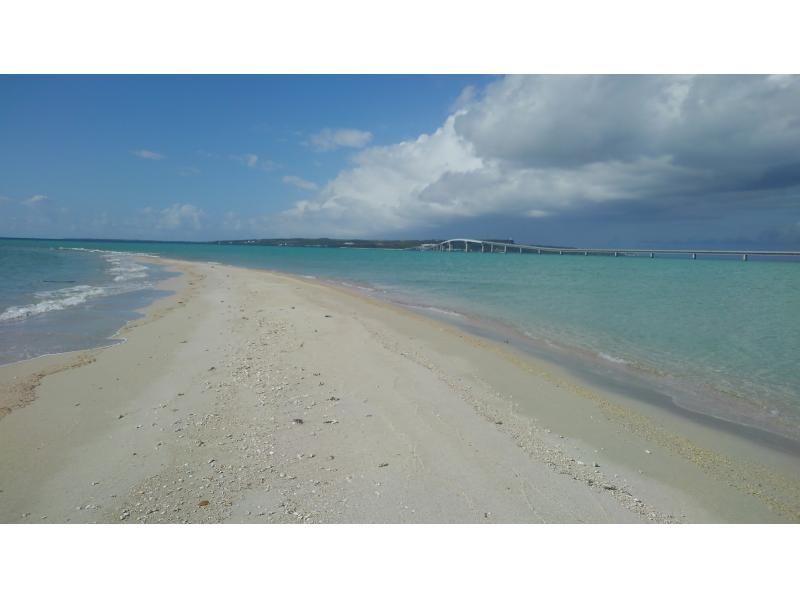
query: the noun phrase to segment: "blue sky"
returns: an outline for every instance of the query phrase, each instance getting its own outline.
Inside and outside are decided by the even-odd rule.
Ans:
[[[0,78],[0,236],[97,237],[200,240],[303,235],[408,238],[461,235],[507,237],[533,242],[605,245],[800,247],[800,83],[796,77],[697,77],[259,76],[231,77],[41,76]]]

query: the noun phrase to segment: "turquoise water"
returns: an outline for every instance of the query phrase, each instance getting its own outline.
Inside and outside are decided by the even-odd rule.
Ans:
[[[88,256],[105,261],[105,254],[59,250],[68,247],[134,252],[278,270],[344,282],[391,300],[453,312],[510,328],[533,343],[553,347],[609,369],[647,377],[684,407],[799,438],[800,426],[800,262],[721,259],[664,259],[427,252],[145,243],[88,243],[0,241],[0,313],[19,303],[20,277],[34,289],[33,280],[53,276],[49,269],[69,268],[71,272],[93,271]],[[14,263],[18,259],[29,260],[26,268]],[[89,296],[83,306],[91,308],[95,299]],[[20,251],[31,252],[20,259]]]
[[[48,354],[90,348],[115,342],[109,338],[129,320],[137,317],[137,311],[165,293],[156,290],[155,285],[169,275],[162,268],[140,263],[132,255],[103,251],[63,250],[53,243],[0,241],[0,365]]]

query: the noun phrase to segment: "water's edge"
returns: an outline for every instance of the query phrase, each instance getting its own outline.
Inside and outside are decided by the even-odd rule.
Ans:
[[[582,383],[658,407],[700,423],[742,435],[763,445],[794,454],[800,453],[800,431],[791,417],[765,415],[747,405],[738,405],[734,397],[724,396],[723,390],[697,384],[636,366],[643,365],[617,358],[614,349],[605,349],[602,343],[589,348],[564,344],[563,340],[548,335],[549,330],[538,331],[534,321],[515,322],[499,312],[484,309],[484,302],[476,302],[473,309],[468,297],[463,301],[450,302],[447,295],[437,296],[440,285],[426,290],[408,273],[396,279],[390,275],[387,280],[397,280],[397,284],[387,286],[386,281],[366,279],[373,270],[359,270],[358,264],[345,269],[341,265],[351,263],[350,253],[340,252],[333,261],[330,275],[320,273],[331,257],[327,252],[320,258],[280,251],[263,255],[254,251],[245,261],[239,254],[214,251],[215,263],[276,273],[300,279],[315,279],[408,309],[435,320],[445,321],[472,335],[507,344],[513,349],[562,369]],[[196,254],[173,256],[174,250],[151,247],[147,254],[109,248],[84,250],[120,252],[132,258],[160,258],[191,263],[213,263],[207,259],[208,247]],[[119,330],[139,316],[121,323],[117,332],[97,341],[94,347],[81,347],[70,350],[81,350],[106,346]],[[774,290],[790,306],[792,287],[785,285]],[[160,297],[143,293],[139,307],[146,308]],[[776,282],[783,283],[781,276],[796,283],[795,275],[779,274]],[[377,258],[379,267],[385,266],[385,259]],[[794,387],[791,382],[788,387],[791,399]],[[430,258],[420,266],[431,267]],[[406,257],[398,266],[408,266]],[[436,268],[448,267],[449,263],[443,266],[437,262]],[[791,335],[791,325],[785,334]],[[484,291],[477,285],[476,292]],[[313,260],[304,266],[307,258]]]

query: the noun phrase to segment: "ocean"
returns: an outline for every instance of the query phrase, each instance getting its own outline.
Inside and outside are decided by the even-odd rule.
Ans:
[[[786,260],[705,258],[698,259],[498,254],[212,245],[200,244],[0,240],[0,365],[39,355],[108,344],[115,331],[161,293],[155,286],[169,274],[157,266],[137,263],[136,253],[283,271],[331,281],[422,311],[561,363],[617,384],[628,379],[640,387],[652,388],[681,408],[800,441],[800,262]]]
[[[140,316],[140,310],[167,293],[156,289],[156,285],[171,275],[160,267],[138,262],[132,254],[104,250],[75,248],[65,249],[59,243],[0,240],[0,365],[48,354],[60,353],[112,344],[121,340],[111,338],[126,322]]]

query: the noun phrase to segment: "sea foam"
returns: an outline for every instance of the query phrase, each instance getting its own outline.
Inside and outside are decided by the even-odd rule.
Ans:
[[[27,305],[10,306],[0,314],[0,322],[17,321],[55,311],[63,310],[81,305],[93,298],[114,295],[141,290],[152,287],[151,283],[147,281],[149,267],[134,261],[133,254],[107,251],[86,250],[102,254],[109,266],[106,271],[114,278],[106,285],[90,285],[82,284],[34,293],[34,298],[41,300]]]

